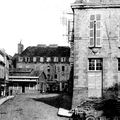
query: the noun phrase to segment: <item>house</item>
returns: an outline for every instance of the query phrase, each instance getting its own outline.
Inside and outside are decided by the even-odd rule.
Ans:
[[[15,94],[28,93],[35,93],[46,92],[47,85],[46,82],[46,77],[44,72],[42,71],[36,71],[32,69],[22,68],[15,68],[17,69],[12,69],[10,70],[9,81],[9,94],[11,95]]]
[[[115,95],[120,96],[119,86],[120,84],[120,20],[119,22],[120,16],[120,0],[77,0],[72,4],[73,16],[73,25],[74,31],[73,35],[74,43],[74,78],[73,99],[73,106],[77,105],[84,100],[90,98],[112,97]],[[113,88],[116,86],[117,88],[117,95],[115,92]]]
[[[23,50],[23,46],[22,43],[18,44],[18,48],[19,48],[21,52],[17,52],[19,53],[14,55],[13,59],[14,67],[17,69],[31,69],[35,71],[43,71],[45,74],[47,81],[46,81],[48,86],[47,90],[52,92],[55,91],[62,91],[66,89],[69,78],[70,70],[71,69],[70,64],[70,48],[67,46],[57,46],[56,44],[52,44],[48,46],[44,45],[45,44],[40,44],[36,46],[30,46]],[[11,74],[12,76],[12,71]],[[21,44],[21,48],[20,46]]]
[[[8,54],[6,54],[5,50],[1,49],[0,50],[0,96],[5,96],[7,93],[8,89],[7,84],[8,86],[9,74],[9,66],[10,66],[9,62],[10,58]]]

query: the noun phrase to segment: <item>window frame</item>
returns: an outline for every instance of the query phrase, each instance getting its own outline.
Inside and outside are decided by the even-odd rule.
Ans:
[[[88,71],[102,71],[103,69],[103,60],[100,58],[89,58],[88,61]],[[90,65],[90,61],[91,63],[91,68]],[[92,66],[92,64],[93,64],[93,65]],[[99,65],[98,66],[98,64],[99,64]],[[92,67],[93,67],[93,68],[92,69]]]

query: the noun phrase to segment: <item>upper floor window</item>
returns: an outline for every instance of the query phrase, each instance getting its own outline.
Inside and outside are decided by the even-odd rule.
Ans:
[[[90,15],[90,47],[101,47],[101,38],[100,40],[101,32],[100,28],[101,24],[101,15],[99,14],[95,14],[97,15]]]
[[[102,70],[102,59],[95,59],[91,58],[90,60],[89,58],[89,70],[92,71]]]
[[[36,62],[37,60],[37,58],[35,57],[33,57],[33,62]]]
[[[65,62],[66,60],[66,58],[65,57],[61,57],[61,62]]]

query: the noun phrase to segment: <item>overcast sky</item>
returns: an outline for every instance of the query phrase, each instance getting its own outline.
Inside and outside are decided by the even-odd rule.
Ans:
[[[48,44],[46,45],[53,44],[64,45],[68,45],[68,43],[67,38],[62,35],[67,33],[65,33],[66,31],[65,26],[63,26],[61,22],[61,18],[63,17],[63,12],[71,12],[71,8],[70,5],[76,0],[0,0],[0,48],[4,48],[7,54],[14,55],[14,53],[17,53],[17,44],[22,40],[23,45],[24,43],[24,48],[28,47],[29,46],[35,46],[38,44]]]

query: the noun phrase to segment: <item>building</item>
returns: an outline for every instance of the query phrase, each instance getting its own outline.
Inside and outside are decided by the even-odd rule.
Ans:
[[[69,79],[70,69],[70,64],[69,60],[70,56],[70,48],[66,46],[58,46],[55,44],[50,45],[48,46],[40,44],[36,46],[31,46],[26,48],[21,54],[16,54],[13,58],[13,59],[16,69],[30,69],[34,71],[43,71],[45,74],[47,81],[46,79],[47,85],[47,90],[52,92],[55,91],[61,91],[66,90],[67,86],[67,83]],[[11,73],[13,72],[10,73],[13,75],[15,75]]]
[[[84,100],[88,98],[91,98],[112,97],[116,95],[118,98],[120,95],[119,87],[120,83],[120,21],[119,23],[120,15],[120,0],[76,0],[72,5],[73,14],[74,36],[74,78],[73,99],[73,106],[77,105]],[[117,87],[116,91],[112,88]]]
[[[0,49],[0,96],[5,96],[7,93],[8,89],[7,84],[8,86],[9,74],[9,66],[10,66],[9,62],[10,58],[9,55],[7,55],[3,49]]]
[[[16,69],[12,69],[10,70],[9,83],[9,94],[11,95],[15,94],[28,93],[33,93],[46,92],[47,85],[46,82],[46,77],[43,71],[36,71],[32,69],[22,68],[18,68]]]

